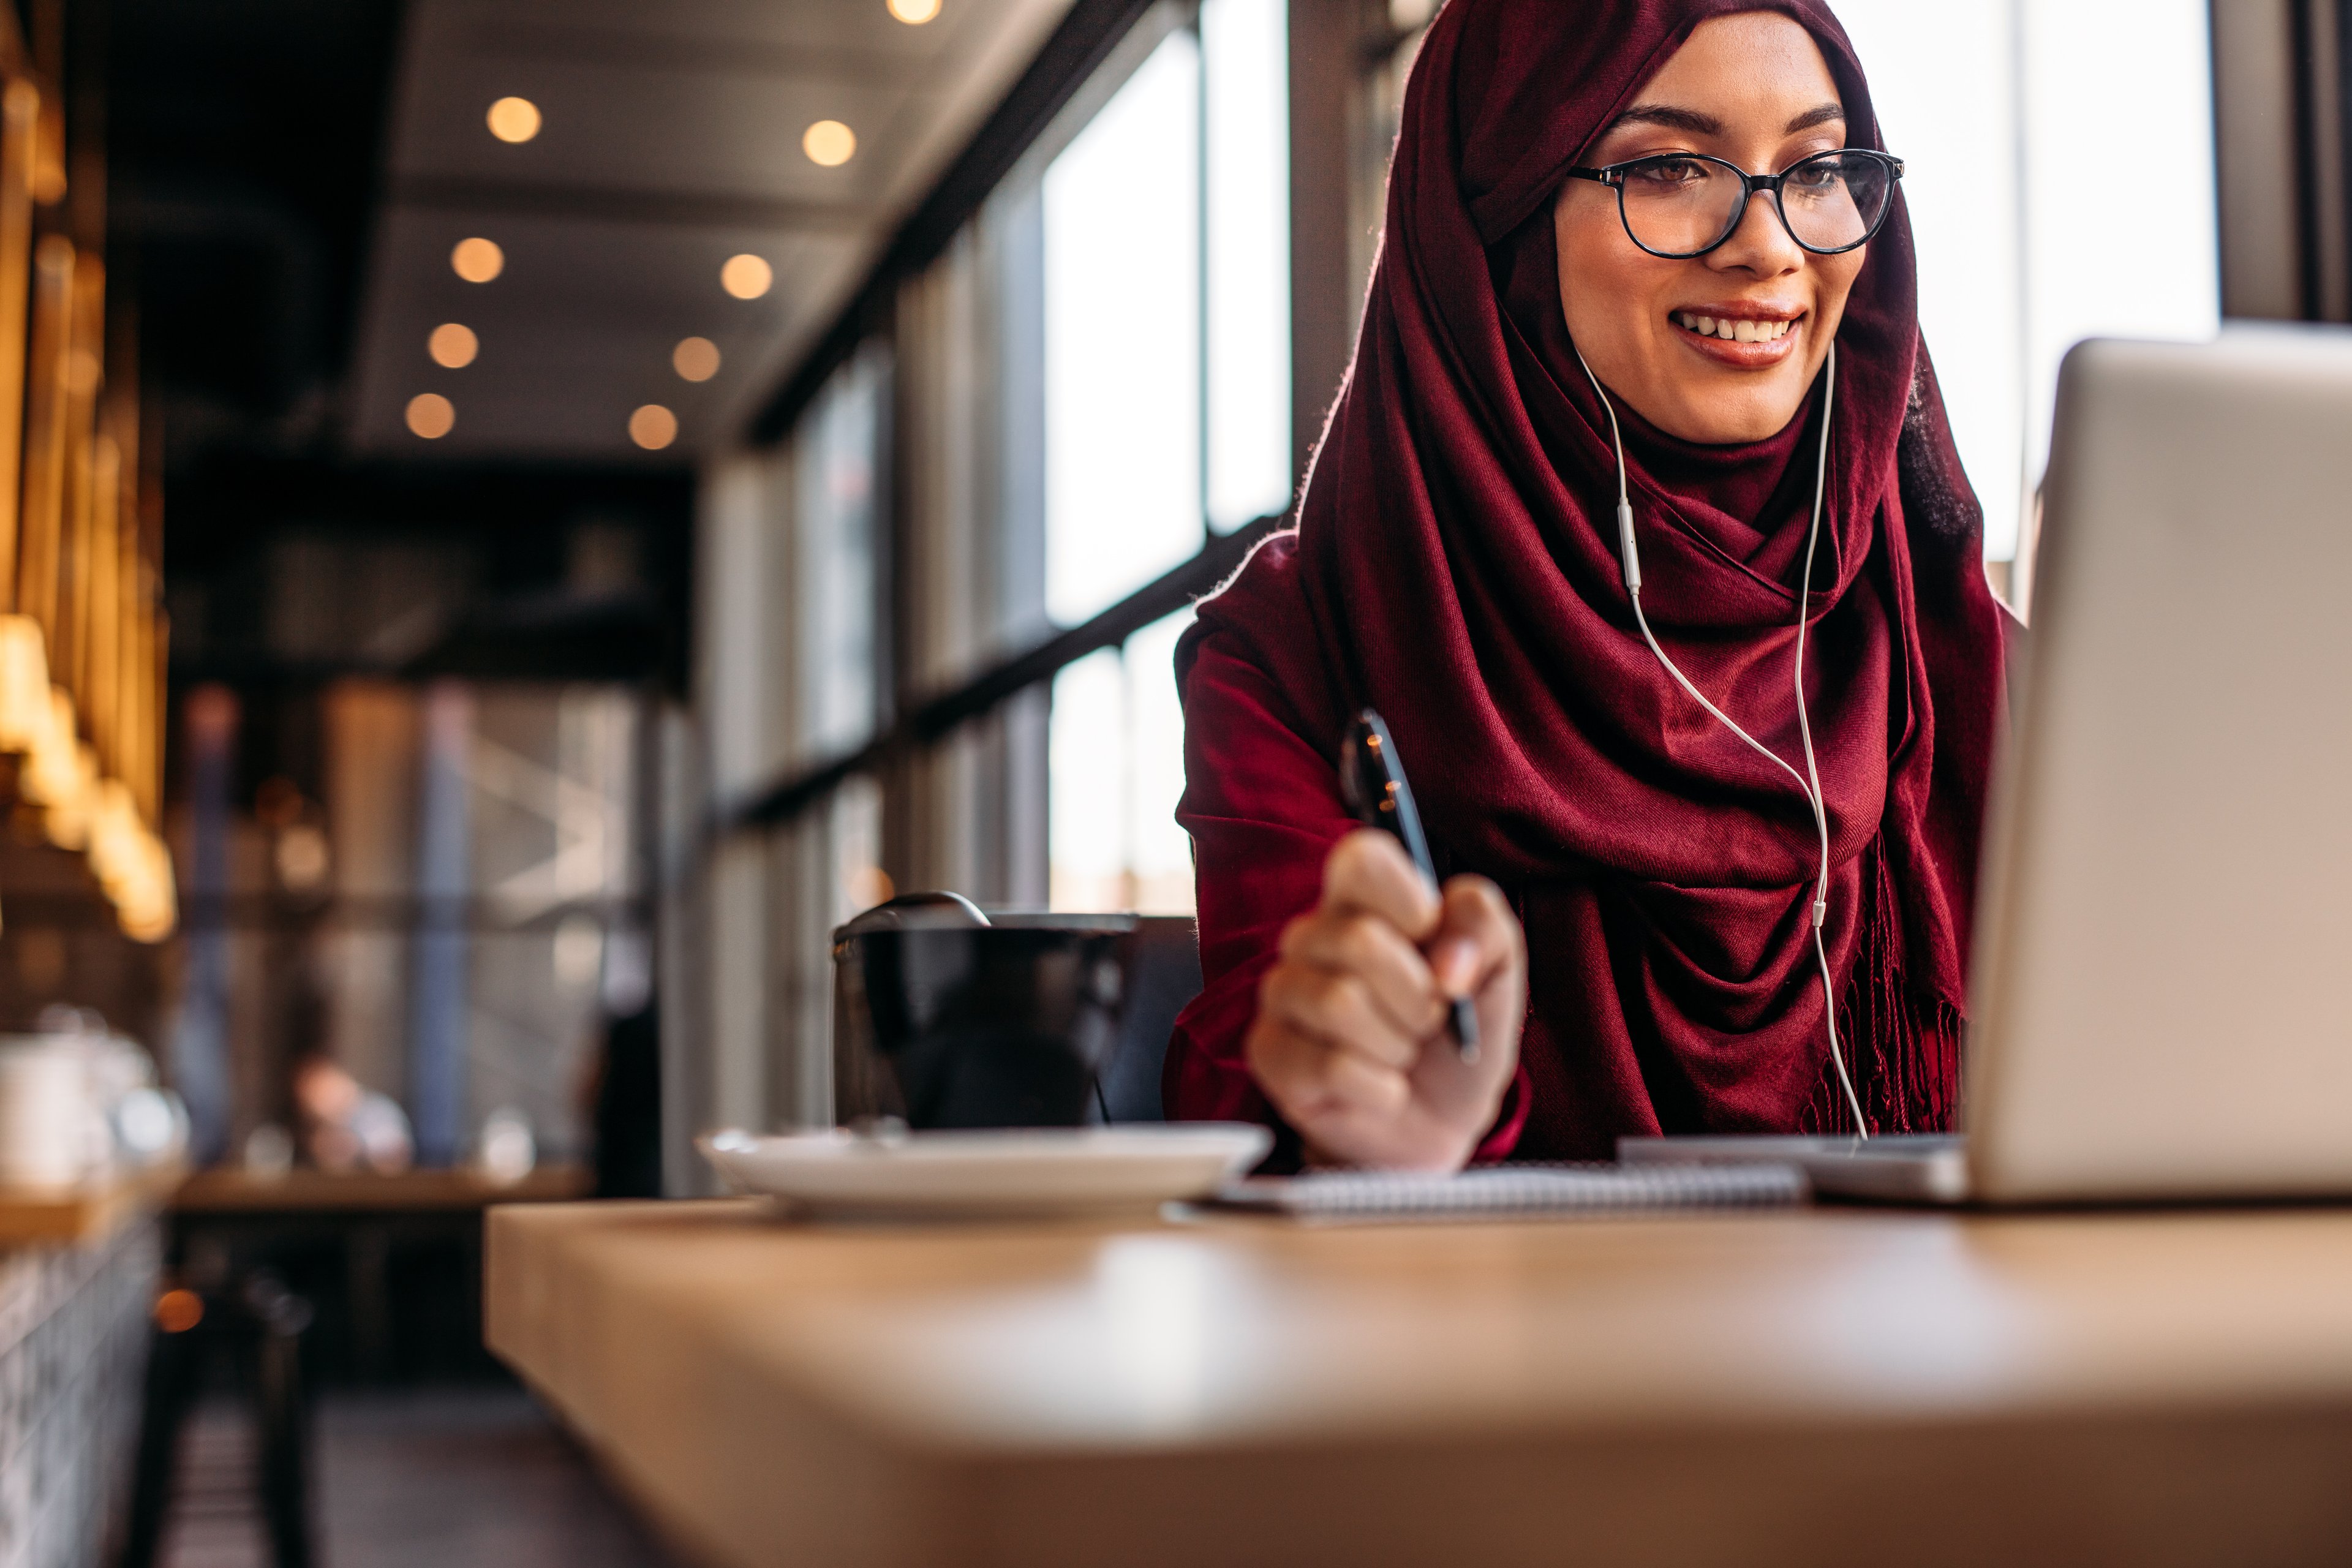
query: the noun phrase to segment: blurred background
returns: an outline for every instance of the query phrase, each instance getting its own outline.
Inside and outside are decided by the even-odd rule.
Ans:
[[[12,1243],[0,1269],[23,1302],[0,1356],[69,1342],[102,1398],[7,1406],[0,1527],[13,1563],[83,1563],[126,1542],[182,1563],[278,1560],[324,1538],[344,1561],[653,1561],[478,1346],[478,1209],[491,1199],[700,1193],[695,1131],[831,1123],[831,928],[896,891],[950,887],[988,905],[1186,915],[1192,906],[1171,653],[1189,610],[1286,511],[1343,368],[1379,236],[1386,155],[1430,0],[8,0],[0,40],[0,1028],[74,1037],[163,1110],[113,1168],[194,1173],[161,1223],[83,1219],[79,1249]],[[1908,179],[1927,334],[1987,519],[1988,571],[2023,606],[2057,358],[2084,335],[2202,336],[2222,318],[2352,319],[2346,5],[2310,0],[1841,0]],[[288,1436],[320,1389],[318,1443]],[[455,1500],[422,1518],[403,1484]]]

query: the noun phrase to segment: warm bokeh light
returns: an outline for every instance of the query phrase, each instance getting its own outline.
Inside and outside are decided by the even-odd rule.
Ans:
[[[437,439],[445,436],[454,427],[455,411],[450,400],[439,394],[425,393],[413,397],[406,406],[405,418],[408,428],[415,435],[425,439]]]
[[[476,333],[465,324],[450,322],[436,327],[428,338],[428,353],[434,363],[446,368],[462,368],[472,363],[478,352],[478,341]]]
[[[720,281],[726,292],[736,299],[748,300],[760,298],[767,293],[772,283],[772,271],[769,263],[758,256],[746,253],[736,255],[726,261],[721,269]]]
[[[451,252],[451,264],[457,276],[469,282],[486,283],[499,277],[504,268],[504,256],[501,247],[488,238],[475,237],[461,240]]]
[[[853,131],[843,122],[832,120],[821,120],[808,126],[803,137],[803,151],[810,160],[822,166],[834,167],[846,163],[856,153],[856,139]]]
[[[204,1317],[204,1301],[195,1292],[184,1289],[173,1289],[163,1292],[154,1302],[153,1316],[158,1327],[167,1334],[184,1333],[196,1327]]]
[[[536,105],[530,100],[520,97],[509,96],[499,99],[490,106],[487,117],[488,127],[499,140],[510,143],[522,143],[532,140],[541,129],[541,115]]]
[[[674,349],[672,361],[675,371],[683,380],[697,383],[708,381],[718,373],[721,363],[720,352],[709,339],[693,335],[683,340]]]
[[[896,19],[911,26],[919,26],[935,18],[940,11],[940,0],[887,0],[888,10]]]
[[[660,450],[670,445],[677,437],[678,426],[676,416],[664,405],[649,404],[637,408],[631,416],[628,425],[629,435],[636,445],[647,450]]]

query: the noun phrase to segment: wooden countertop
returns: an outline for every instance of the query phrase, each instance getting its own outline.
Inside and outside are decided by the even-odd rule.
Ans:
[[[582,1198],[592,1186],[592,1175],[584,1166],[562,1163],[540,1165],[514,1183],[497,1184],[465,1168],[421,1169],[394,1173],[333,1173],[305,1167],[274,1176],[260,1176],[232,1166],[206,1169],[189,1178],[173,1199],[173,1209],[180,1215],[215,1216],[290,1213],[448,1211],[478,1210],[496,1204],[544,1202]]]
[[[174,1160],[159,1166],[119,1172],[68,1191],[50,1192],[0,1188],[0,1250],[34,1246],[85,1245],[107,1238],[128,1221],[162,1205],[186,1176],[185,1164]]]
[[[1851,1210],[1631,1221],[1307,1230],[1259,1219],[945,1227],[791,1226],[740,1201],[499,1208],[488,1221],[487,1334],[692,1556],[709,1564],[1342,1564],[2347,1562],[2352,1544],[2352,1212],[2308,1210],[1990,1217]]]

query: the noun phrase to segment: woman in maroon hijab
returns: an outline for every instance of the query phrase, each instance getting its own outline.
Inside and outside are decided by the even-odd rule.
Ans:
[[[1981,574],[1980,511],[1962,476],[1916,321],[1913,246],[1897,193],[1866,242],[1846,247],[1807,216],[1829,153],[1885,149],[1852,46],[1819,0],[1452,0],[1431,28],[1413,74],[1390,177],[1386,229],[1353,363],[1313,466],[1296,531],[1272,538],[1201,615],[1178,654],[1206,989],[1180,1019],[1163,1085],[1171,1116],[1269,1121],[1302,1160],[1441,1169],[1496,1159],[1608,1158],[1622,1134],[1821,1131],[1943,1131],[1952,1120],[1978,839],[2003,680],[2001,621]],[[1445,886],[1430,890],[1387,837],[1354,830],[1335,771],[1345,728],[1363,706],[1382,713],[1411,773]],[[1620,555],[1616,421],[1622,431],[1650,646]],[[1472,998],[1486,1049],[1465,1063],[1444,1028],[1448,997]],[[1781,762],[1759,755],[1669,674],[1664,659]],[[1717,223],[1669,233],[1658,214],[1702,210],[1729,183]],[[1892,182],[1900,165],[1864,155],[1827,168]],[[1804,791],[1800,679],[1822,809]],[[1827,838],[1826,911],[1814,914]]]

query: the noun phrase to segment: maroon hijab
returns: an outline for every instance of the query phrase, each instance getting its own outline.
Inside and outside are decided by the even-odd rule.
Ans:
[[[1521,911],[1532,960],[1523,1156],[1605,1154],[1621,1132],[1779,1130],[1840,1125],[1807,920],[1819,841],[1803,796],[1675,688],[1635,633],[1614,546],[1614,464],[1605,416],[1576,365],[1560,315],[1549,209],[1564,172],[1703,19],[1740,10],[1780,10],[1811,31],[1843,93],[1853,145],[1880,146],[1866,83],[1841,26],[1818,0],[1451,0],[1431,28],[1412,78],[1391,173],[1386,228],[1351,367],[1315,461],[1295,534],[1277,535],[1201,614],[1179,668],[1209,635],[1229,639],[1292,698],[1301,735],[1330,756],[1353,710],[1376,706],[1394,731],[1446,869],[1493,876]],[[1901,205],[1872,246],[1842,325],[1826,513],[1804,670],[1833,848],[1827,943],[1867,1116],[1882,1130],[1942,1128],[1952,1119],[1977,845],[2003,678],[2000,617],[1981,573],[1980,511],[1960,470],[1916,322],[1913,240]],[[1786,758],[1800,756],[1792,692],[1797,590],[1822,400],[1819,387],[1791,429],[1755,448],[1696,448],[1629,429],[1648,617],[1671,655],[1712,699]]]

